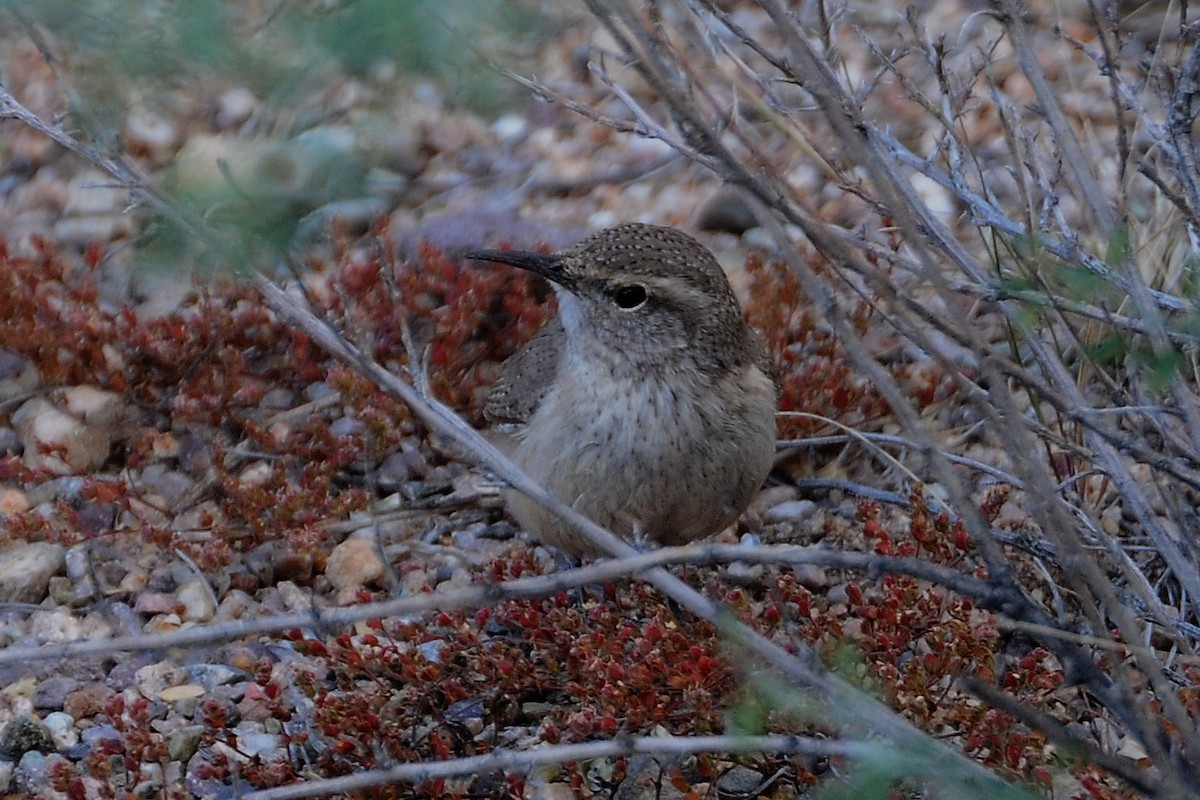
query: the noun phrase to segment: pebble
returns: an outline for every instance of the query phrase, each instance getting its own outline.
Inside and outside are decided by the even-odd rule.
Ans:
[[[251,680],[251,676],[245,671],[227,666],[223,664],[197,664],[186,667],[186,671],[190,680],[201,685],[210,691],[218,686]]]
[[[740,236],[748,230],[759,226],[753,211],[740,192],[726,188],[719,190],[704,204],[699,213],[696,224],[699,230],[731,233]]]
[[[95,471],[107,461],[112,445],[123,434],[129,411],[119,395],[89,386],[74,386],[57,393],[58,405],[40,396],[28,400],[13,414],[12,423],[24,450],[23,458],[26,466],[59,475]]]
[[[181,602],[174,593],[168,592],[151,591],[147,590],[140,593],[137,597],[134,604],[134,611],[145,614],[165,614],[178,612],[181,608]]]
[[[18,759],[30,751],[50,752],[53,748],[50,732],[43,723],[30,717],[22,715],[13,717],[0,728],[0,755]]]
[[[34,708],[41,710],[55,710],[63,708],[67,698],[72,693],[78,691],[82,684],[79,680],[65,675],[53,675],[39,682],[33,697]]]
[[[524,116],[516,114],[506,114],[499,117],[491,126],[491,132],[499,139],[510,146],[518,143],[528,135],[529,129],[529,122]]]
[[[799,564],[794,567],[793,574],[798,584],[803,587],[810,590],[822,590],[828,586],[830,582],[825,569],[817,565],[809,564]]]
[[[143,626],[143,632],[149,634],[159,634],[172,633],[179,630],[182,626],[182,621],[178,614],[170,613],[172,614],[161,614],[154,617]]]
[[[143,697],[153,700],[158,699],[167,688],[185,683],[187,679],[186,670],[168,662],[150,664],[142,667],[137,670],[134,677],[134,681],[138,691]]]
[[[35,613],[31,618],[30,633],[39,644],[50,644],[76,640],[81,638],[81,623],[68,608],[58,608],[52,611]]]
[[[810,500],[788,500],[768,509],[763,516],[764,522],[771,523],[798,521],[811,517],[817,510],[816,504]]]
[[[129,201],[129,191],[115,185],[111,177],[96,170],[85,170],[74,176],[67,185],[67,201],[61,217],[54,222],[52,237],[61,244],[83,246],[93,241],[110,241],[131,236],[134,231],[135,223],[133,216],[123,213]]]
[[[331,436],[338,438],[347,438],[363,434],[365,430],[365,425],[361,421],[349,416],[343,416],[332,422],[329,427],[329,432]]]
[[[233,733],[237,734],[238,751],[251,757],[260,756],[267,758],[274,754],[280,747],[280,736],[263,732],[261,723],[249,721],[243,721],[233,728]]]
[[[183,621],[204,622],[211,620],[217,611],[217,602],[211,587],[205,582],[197,578],[186,582],[179,587],[176,593],[178,600],[183,606],[182,617]]]
[[[65,750],[73,747],[79,743],[79,734],[75,727],[75,718],[68,714],[57,710],[46,715],[43,722],[55,747],[60,750]]]
[[[144,107],[133,107],[125,122],[124,141],[131,154],[138,157],[146,157],[158,164],[166,163],[179,143],[179,131],[173,121]]]
[[[34,391],[41,383],[41,377],[35,365],[24,357],[7,350],[0,350],[0,403],[5,403],[16,398]]]
[[[736,561],[729,564],[724,572],[729,581],[737,586],[749,587],[759,585],[765,573],[765,567],[761,564],[750,564],[743,562]]]
[[[175,731],[167,738],[168,754],[172,761],[179,762],[187,762],[198,751],[204,730],[204,726],[186,726]]]
[[[104,723],[86,729],[82,731],[81,736],[82,741],[88,745],[94,745],[100,742],[110,740],[122,740],[122,734],[111,724]]]
[[[27,493],[21,489],[14,487],[1,487],[0,492],[0,514],[20,514],[26,512],[30,506]],[[4,453],[4,448],[0,445],[0,454]],[[15,440],[15,431],[13,435]]]
[[[446,644],[445,640],[439,639],[435,639],[420,644],[417,648],[423,657],[431,664],[439,664],[442,660],[442,651]]]
[[[352,536],[336,546],[331,553],[326,563],[326,577],[339,592],[356,589],[379,580],[384,574],[384,567],[375,541]]]
[[[102,683],[92,683],[84,686],[78,690],[67,695],[62,704],[63,711],[75,718],[79,719],[91,717],[103,711],[107,703],[116,693],[113,689]]]
[[[168,468],[166,464],[159,463],[150,465],[143,470],[141,476],[144,494],[156,496],[161,502],[157,505],[164,508],[174,508],[184,498],[194,490],[195,482],[190,476],[180,471]]]
[[[36,542],[22,545],[0,552],[0,602],[15,603],[39,603],[46,597],[50,579],[64,569],[66,550],[60,545],[43,542]]]
[[[0,792],[8,792],[12,788],[13,778],[13,774],[16,766],[12,761],[0,760]]]
[[[260,605],[249,593],[235,589],[227,591],[218,608],[217,617],[223,620],[241,619],[259,612]]]
[[[250,118],[259,106],[259,101],[252,91],[244,87],[235,87],[224,92],[217,101],[217,108],[216,119],[218,127],[224,130],[238,127]]]
[[[71,774],[73,768],[64,756],[54,753],[47,756],[37,751],[28,751],[21,757],[14,770],[10,787],[18,792],[23,792],[27,797],[32,797],[42,794],[49,785],[49,777],[52,770],[56,770],[58,764],[64,764],[67,768],[67,773]]]
[[[723,800],[741,800],[745,798],[753,798],[758,796],[758,790],[762,788],[764,780],[763,775],[757,771],[741,765],[736,765],[719,777],[716,783],[717,796]]]
[[[203,696],[206,692],[205,688],[198,684],[190,683],[165,688],[159,693],[158,698],[166,703],[175,703],[186,700],[197,698]]]
[[[242,488],[253,488],[267,484],[271,478],[273,473],[273,469],[271,465],[264,461],[258,461],[249,465],[239,474],[238,481]]]

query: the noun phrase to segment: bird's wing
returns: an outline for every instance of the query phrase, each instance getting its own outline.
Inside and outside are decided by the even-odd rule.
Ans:
[[[499,377],[487,396],[484,408],[485,417],[493,423],[525,423],[533,416],[556,377],[565,335],[560,319],[556,315],[520,350],[503,363]]]

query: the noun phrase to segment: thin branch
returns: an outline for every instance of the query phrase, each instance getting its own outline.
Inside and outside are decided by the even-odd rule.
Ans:
[[[404,782],[417,784],[434,779],[478,775],[507,770],[527,772],[540,765],[574,763],[598,759],[626,757],[639,754],[658,756],[676,756],[699,753],[772,753],[868,759],[878,752],[878,743],[795,736],[773,735],[744,736],[725,735],[721,736],[618,736],[610,740],[576,744],[545,746],[530,750],[498,749],[483,755],[447,760],[400,764],[387,768],[366,771],[338,778],[307,781],[303,783],[245,794],[243,800],[296,800],[313,797],[326,797],[373,787]]]

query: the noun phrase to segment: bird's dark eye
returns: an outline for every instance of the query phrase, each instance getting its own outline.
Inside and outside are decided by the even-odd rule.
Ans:
[[[615,303],[621,308],[627,310],[632,310],[637,308],[645,303],[647,299],[647,292],[644,286],[637,284],[632,284],[618,287],[613,291],[612,296]]]

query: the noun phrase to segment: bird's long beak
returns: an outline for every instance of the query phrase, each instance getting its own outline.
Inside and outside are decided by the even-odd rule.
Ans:
[[[520,268],[538,275],[569,289],[574,284],[564,272],[562,256],[557,254],[543,254],[525,251],[509,250],[480,250],[466,253],[465,257],[470,259],[500,263]]]

